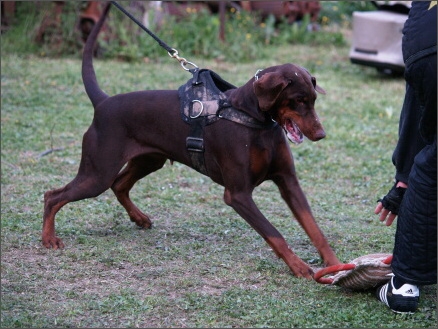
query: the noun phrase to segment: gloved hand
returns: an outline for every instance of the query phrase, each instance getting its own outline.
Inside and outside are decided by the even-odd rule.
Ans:
[[[398,215],[399,208],[406,190],[406,188],[400,187],[396,187],[397,183],[396,183],[388,193],[388,194],[381,199],[377,200],[377,202],[381,202],[384,208],[388,210],[393,214]]]

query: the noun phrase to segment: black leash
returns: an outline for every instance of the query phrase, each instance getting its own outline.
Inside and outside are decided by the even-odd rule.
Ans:
[[[148,29],[133,16],[128,12],[116,1],[111,1],[111,3],[115,6],[127,16],[134,22],[142,29],[151,36],[154,40],[158,42],[159,45],[167,51],[170,57],[175,58],[179,61],[184,70],[190,71],[189,70],[186,66],[187,64],[193,66],[196,70],[198,67],[193,63],[188,61],[184,58],[178,55],[178,51],[174,48],[171,47],[164,42]]]

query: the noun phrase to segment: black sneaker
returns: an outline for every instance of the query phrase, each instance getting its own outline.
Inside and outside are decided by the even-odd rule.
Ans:
[[[398,313],[404,313],[413,314],[416,310],[418,305],[419,299],[419,290],[417,286],[409,284],[404,284],[398,289],[395,288],[393,282],[394,277],[392,277],[390,281],[384,285],[377,289],[376,295],[378,300],[379,300],[388,306],[393,312]]]

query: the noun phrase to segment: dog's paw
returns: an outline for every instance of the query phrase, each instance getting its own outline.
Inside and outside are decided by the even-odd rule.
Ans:
[[[139,210],[138,209],[134,209],[133,211],[128,212],[130,219],[133,222],[139,227],[145,229],[150,229],[152,226],[152,222],[148,216]]]
[[[55,236],[51,236],[53,237],[43,237],[43,241],[42,242],[45,247],[49,249],[62,249],[64,248],[64,244],[61,239]]]
[[[326,267],[331,266],[338,265],[342,264],[336,256],[334,256],[324,261],[325,268]]]
[[[152,222],[151,222],[148,217],[147,220],[144,220],[142,217],[141,219],[130,217],[131,221],[135,223],[139,228],[144,229],[150,229],[152,226]]]
[[[302,266],[304,267],[294,268],[292,271],[295,276],[301,278],[310,279],[308,280],[313,280],[314,270],[311,268],[307,266]]]
[[[152,228],[152,224],[151,222],[147,223],[148,222],[142,222],[140,223],[136,222],[137,226],[142,229],[150,229]]]

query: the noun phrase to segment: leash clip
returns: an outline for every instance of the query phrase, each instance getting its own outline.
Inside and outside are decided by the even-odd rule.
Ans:
[[[198,67],[197,65],[189,61],[188,61],[184,58],[179,56],[177,50],[171,47],[172,53],[169,51],[168,53],[171,58],[173,58],[177,59],[180,63],[183,69],[187,71],[191,71],[190,70],[186,65],[190,65],[197,69]]]

